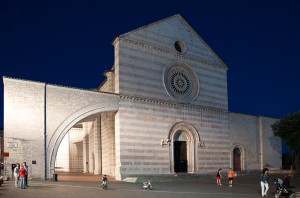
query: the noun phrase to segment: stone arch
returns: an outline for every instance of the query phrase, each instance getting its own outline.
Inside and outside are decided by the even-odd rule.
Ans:
[[[230,168],[231,166],[234,171],[243,171],[244,169],[244,165],[245,165],[244,161],[245,157],[245,151],[242,145],[236,144],[232,146],[230,154]]]
[[[187,143],[187,171],[188,173],[192,173],[197,171],[197,166],[198,162],[197,158],[198,146],[201,142],[200,137],[198,132],[194,126],[186,122],[181,122],[174,124],[170,130],[168,136],[168,138],[171,142],[169,151],[170,165],[170,172],[173,173],[175,172],[174,157],[174,141],[176,141],[181,138],[180,135]]]
[[[84,108],[74,113],[65,119],[58,127],[52,135],[49,140],[49,142],[47,145],[47,178],[52,178],[55,168],[55,161],[58,149],[60,144],[64,137],[72,127],[82,119],[94,114],[99,113],[111,111],[115,111],[116,113],[119,109],[119,107],[118,103],[101,103],[103,104],[92,105]]]

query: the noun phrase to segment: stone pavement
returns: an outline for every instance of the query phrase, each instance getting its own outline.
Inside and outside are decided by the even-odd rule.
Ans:
[[[53,197],[58,198],[95,197],[103,197],[110,198],[115,197],[130,198],[139,197],[148,198],[152,197],[159,198],[183,198],[202,198],[206,197],[215,198],[244,197],[246,198],[261,197],[259,193],[260,189],[259,179],[259,175],[248,175],[236,177],[233,183],[233,187],[228,187],[227,180],[223,177],[223,186],[217,186],[216,184],[215,177],[210,175],[186,176],[187,175],[170,178],[171,177],[152,178],[153,190],[146,190],[142,189],[141,182],[136,183],[132,183],[120,181],[114,181],[110,178],[108,191],[101,188],[101,176],[88,175],[84,174],[74,174],[70,175],[66,174],[60,174],[58,177],[58,181],[42,181],[30,180],[28,189],[22,189],[14,187],[14,181],[5,181],[0,188],[0,198],[12,197],[13,198],[34,198]],[[297,193],[298,197],[300,196],[300,179],[299,175],[295,175],[291,180],[291,185],[298,187],[294,189]],[[275,188],[275,184],[271,182],[269,193],[269,197],[274,197]],[[282,175],[270,174],[270,182],[279,176],[282,178]]]

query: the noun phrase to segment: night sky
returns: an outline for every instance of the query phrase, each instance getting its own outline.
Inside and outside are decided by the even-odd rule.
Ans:
[[[104,70],[111,69],[114,62],[114,54],[112,42],[115,37],[140,27],[179,13],[228,66],[228,85],[229,111],[235,112],[279,118],[288,113],[300,110],[300,0],[294,0],[165,0],[137,1],[125,0],[103,1],[97,0],[68,1],[62,0],[58,1],[0,0],[0,76],[5,76],[66,86],[90,89],[99,86],[104,79],[102,74]],[[0,83],[0,128],[3,128],[3,83]]]

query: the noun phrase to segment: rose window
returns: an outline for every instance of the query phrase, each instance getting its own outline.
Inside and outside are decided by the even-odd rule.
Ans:
[[[198,81],[196,76],[194,72],[188,66],[181,64],[177,64],[169,67],[165,70],[164,77],[164,83],[167,91],[170,96],[174,99],[180,102],[187,103],[193,101],[198,94]]]

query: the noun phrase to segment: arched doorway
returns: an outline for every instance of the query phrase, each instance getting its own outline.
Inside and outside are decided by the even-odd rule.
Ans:
[[[236,171],[240,171],[242,170],[241,157],[241,152],[240,148],[236,146],[236,148],[235,146],[232,153],[233,155],[233,170]]]
[[[170,163],[170,173],[179,172],[186,172],[190,173],[197,172],[197,158],[198,146],[200,141],[200,137],[197,131],[194,126],[188,123],[184,122],[181,122],[174,124],[169,133],[168,138],[171,142],[169,149]]]

